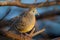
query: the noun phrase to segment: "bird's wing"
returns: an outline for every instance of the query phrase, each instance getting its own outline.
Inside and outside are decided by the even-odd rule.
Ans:
[[[0,22],[0,28],[2,28],[8,25],[8,21],[4,20],[3,20],[1,21]]]
[[[19,16],[17,16],[15,17],[10,20],[9,20],[11,25],[16,23],[17,21],[18,19],[19,21]]]
[[[22,13],[20,16],[18,22],[17,20],[17,24],[16,24],[19,29],[21,28],[21,30],[25,28],[23,27],[27,27],[25,26],[30,25],[32,20],[31,19],[30,15],[27,13]]]
[[[16,21],[19,17],[20,16],[17,16],[15,17],[8,21],[12,22]]]

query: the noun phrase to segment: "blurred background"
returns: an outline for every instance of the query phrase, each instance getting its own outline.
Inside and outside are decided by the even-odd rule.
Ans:
[[[53,35],[53,36],[60,36],[60,13],[59,10],[60,10],[60,5],[48,6],[46,7],[37,8],[38,12],[40,15],[36,15],[36,19],[37,19],[37,21],[35,26],[38,28],[36,29],[38,31],[38,30],[41,30],[43,27],[46,27],[45,33],[49,35]],[[19,15],[21,13],[28,9],[28,8],[20,8],[20,7],[16,7],[16,6],[2,6],[0,7],[0,20],[4,17],[4,20],[9,20]],[[34,3],[34,0],[21,0],[21,3],[24,3],[24,4],[31,4]],[[46,0],[37,0],[37,3],[40,3],[40,2],[46,2]],[[8,15],[6,17],[4,17],[5,15],[9,11]],[[42,37],[42,35],[39,36],[38,34],[38,37],[35,37],[36,38]],[[49,2],[54,1],[54,0],[49,0]],[[54,17],[53,14],[59,14],[54,16]],[[2,2],[6,0],[0,0]],[[52,16],[49,17],[50,13]],[[44,15],[46,15],[44,16]],[[47,16],[45,17],[45,16]],[[11,0],[10,0],[11,1]],[[48,18],[47,18],[48,17]]]

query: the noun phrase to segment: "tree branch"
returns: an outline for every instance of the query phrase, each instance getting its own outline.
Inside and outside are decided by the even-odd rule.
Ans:
[[[47,2],[43,3],[44,2],[40,3],[34,4],[36,3],[32,4],[24,4],[20,2],[19,1],[19,0],[17,1],[19,2],[14,1],[16,2],[6,2],[8,1],[4,2],[0,2],[0,6],[16,6],[24,8],[35,7],[35,5],[38,7],[43,7],[47,6]],[[49,2],[48,6],[49,4],[49,6],[56,5],[56,2],[54,0],[53,2]],[[60,1],[57,1],[57,4],[60,5]]]
[[[19,39],[20,40],[21,39],[20,35],[15,34],[11,32],[4,32],[6,36],[10,37],[14,39]]]
[[[21,3],[21,0],[14,0],[18,3]]]

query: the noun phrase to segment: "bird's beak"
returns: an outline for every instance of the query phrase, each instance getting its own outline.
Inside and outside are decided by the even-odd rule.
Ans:
[[[37,11],[36,9],[36,14],[39,15],[38,9]]]
[[[39,15],[39,13],[36,14]]]
[[[36,15],[39,15],[37,8],[36,11],[35,9]]]
[[[38,11],[36,14],[39,15]]]

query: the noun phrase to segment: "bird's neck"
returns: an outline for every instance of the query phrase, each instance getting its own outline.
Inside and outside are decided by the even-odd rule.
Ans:
[[[31,15],[35,16],[34,12],[33,14],[31,10],[28,11],[24,13],[27,13]]]
[[[32,15],[35,16],[35,14],[31,12],[28,13]]]

